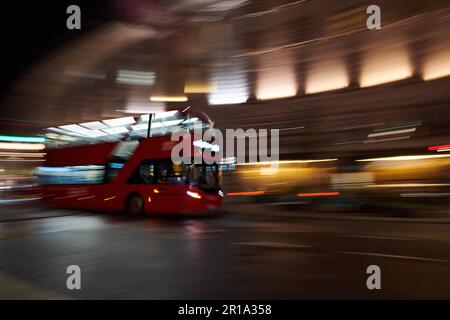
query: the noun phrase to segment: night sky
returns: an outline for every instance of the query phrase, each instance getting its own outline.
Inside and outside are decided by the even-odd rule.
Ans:
[[[47,54],[65,43],[100,25],[111,17],[110,7],[113,1],[109,0],[57,0],[35,1],[30,0],[26,1],[2,1],[1,8],[0,30],[2,43],[0,66],[0,98],[3,98],[5,93],[18,75],[35,62]],[[66,9],[71,4],[79,5],[81,9],[82,30],[67,30],[66,25],[67,16]]]

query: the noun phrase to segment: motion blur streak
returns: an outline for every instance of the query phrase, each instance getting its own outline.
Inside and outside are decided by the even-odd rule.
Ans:
[[[45,153],[28,153],[10,152],[0,152],[0,156],[13,157],[44,157],[45,155]]]
[[[149,99],[152,101],[165,102],[184,102],[188,100],[188,98],[184,96],[153,96]]]
[[[336,196],[340,195],[340,192],[322,192],[318,193],[305,193],[297,194],[297,196],[302,197],[313,197],[330,196]]]
[[[15,142],[37,143],[44,143],[46,139],[42,137],[26,137],[14,136],[10,136],[0,135],[0,141]]]
[[[41,150],[45,149],[45,145],[44,144],[36,143],[38,144],[20,143],[1,143],[0,141],[0,149],[7,150]]]
[[[370,161],[404,161],[415,160],[428,159],[445,158],[450,157],[450,155],[412,155],[410,156],[404,156],[384,157],[380,158],[362,159],[356,161],[360,161],[363,162]]]
[[[261,195],[265,193],[264,191],[248,191],[246,192],[230,192],[225,195],[230,196],[238,196],[255,195]]]
[[[428,183],[430,184],[424,183],[405,183],[403,184],[386,184],[370,185],[366,187],[371,188],[406,188],[425,187],[435,187],[450,186],[450,183]]]
[[[252,162],[242,163],[238,163],[235,165],[243,166],[248,165],[252,166],[253,165],[262,165],[281,164],[292,164],[309,163],[326,162],[330,162],[339,160],[335,158],[334,158],[332,159],[321,159],[301,160],[291,160],[271,161]]]
[[[438,151],[442,149],[448,149],[450,148],[450,144],[448,144],[444,145],[432,146],[428,147],[429,152],[430,151]]]

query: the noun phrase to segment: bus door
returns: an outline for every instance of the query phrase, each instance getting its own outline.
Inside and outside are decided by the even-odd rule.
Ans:
[[[156,183],[154,192],[158,202],[158,206],[163,208],[161,210],[168,212],[179,211],[180,205],[186,197],[186,192],[188,188],[186,170],[186,166],[173,164],[171,159],[160,159],[155,162],[156,176]]]
[[[145,199],[147,211],[164,212],[179,211],[180,203],[185,197],[187,188],[185,170],[183,166],[177,166],[173,164],[170,158],[166,159],[153,159],[145,160],[140,164],[135,173],[130,180],[130,190],[137,190]]]

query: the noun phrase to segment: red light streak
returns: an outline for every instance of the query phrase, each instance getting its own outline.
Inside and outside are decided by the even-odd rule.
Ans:
[[[340,192],[324,192],[320,193],[303,193],[297,194],[297,196],[302,197],[312,197],[329,196],[336,196],[340,195]]]
[[[444,145],[432,146],[428,147],[429,152],[430,151],[436,151],[442,149],[446,149],[450,148],[450,144],[448,144]]]
[[[235,196],[256,195],[260,195],[266,193],[263,191],[249,191],[247,192],[235,192],[227,193],[228,196]]]

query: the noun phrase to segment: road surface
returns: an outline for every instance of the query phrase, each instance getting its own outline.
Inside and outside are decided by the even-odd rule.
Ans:
[[[280,210],[276,207],[256,206],[235,205],[228,207],[228,214],[210,218],[154,218],[130,219],[114,215],[61,210],[51,211],[42,208],[30,209],[24,214],[9,207],[2,207],[0,216],[5,216],[0,225],[0,299],[7,299],[275,299],[315,299],[450,298],[450,223],[404,219],[345,217],[341,214],[325,215]],[[66,269],[70,264],[81,267],[81,290],[68,290],[66,284],[67,276]],[[366,284],[368,276],[366,270],[369,265],[378,265],[381,269],[381,290],[368,290]]]

